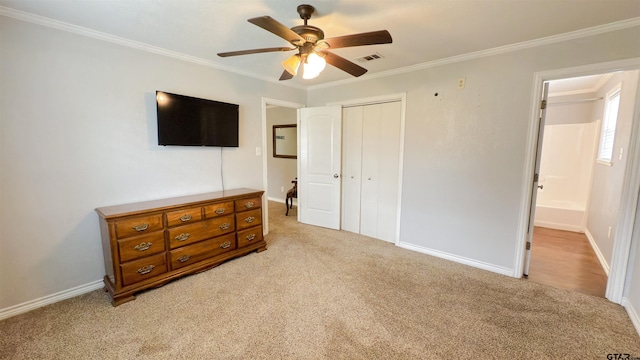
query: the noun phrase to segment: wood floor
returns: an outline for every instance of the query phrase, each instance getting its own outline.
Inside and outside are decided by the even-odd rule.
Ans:
[[[532,281],[596,296],[605,297],[607,277],[598,260],[585,234],[539,227],[535,227],[532,246],[531,260],[528,279]]]

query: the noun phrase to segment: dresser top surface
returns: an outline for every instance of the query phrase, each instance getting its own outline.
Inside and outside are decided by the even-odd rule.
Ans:
[[[190,195],[132,203],[126,204],[109,206],[97,208],[96,211],[102,218],[108,219],[114,217],[118,217],[134,215],[148,211],[161,211],[183,206],[194,205],[201,203],[212,201],[220,201],[231,200],[242,197],[253,196],[261,196],[264,191],[260,190],[245,188],[240,188],[221,191]]]

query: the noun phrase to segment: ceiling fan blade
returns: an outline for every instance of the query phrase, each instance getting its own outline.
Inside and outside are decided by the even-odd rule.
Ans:
[[[242,55],[271,52],[281,52],[294,50],[297,48],[279,47],[275,47],[273,48],[266,48],[246,50],[239,51],[235,51],[219,53],[217,55],[221,57],[226,57]]]
[[[323,40],[329,44],[331,49],[358,46],[392,43],[392,38],[390,34],[387,30],[385,30],[356,34],[335,37]]]
[[[324,51],[322,52],[325,56],[325,61],[329,64],[334,66],[356,77],[358,77],[366,73],[368,70],[344,58],[329,52]]]
[[[294,76],[287,71],[285,70],[282,74],[279,79],[280,81],[292,79]]]
[[[274,19],[268,16],[263,16],[249,19],[247,21],[262,28],[278,36],[291,43],[298,43],[301,45],[305,43],[304,38]]]

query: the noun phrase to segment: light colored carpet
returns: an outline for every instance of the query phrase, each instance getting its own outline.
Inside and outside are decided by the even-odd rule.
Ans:
[[[193,275],[140,294],[136,300],[113,308],[102,291],[97,291],[23,314],[0,322],[0,359],[11,359],[383,359],[441,359],[462,358],[485,359],[606,359],[608,353],[627,353],[640,357],[640,339],[623,308],[604,299],[553,288],[519,279],[510,278],[398,248],[391,244],[355,234],[302,225],[295,221],[296,209],[284,218],[284,204],[270,203],[271,231],[267,238],[269,249],[261,253],[253,253],[202,273]]]

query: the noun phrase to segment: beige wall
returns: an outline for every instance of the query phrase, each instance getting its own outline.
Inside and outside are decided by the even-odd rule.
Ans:
[[[287,191],[294,185],[290,182],[297,177],[297,160],[288,158],[273,158],[273,151],[272,132],[273,125],[296,124],[297,120],[297,109],[278,106],[271,106],[267,108],[267,132],[269,141],[267,141],[268,145],[267,151],[268,197],[275,200],[284,202]]]
[[[587,224],[587,228],[607,264],[607,268],[611,266],[615,235],[622,190],[626,168],[626,162],[629,151],[629,145],[633,120],[638,82],[638,71],[626,71],[615,74],[600,90],[597,94],[598,97],[605,97],[607,92],[618,84],[622,83],[619,112],[614,143],[613,157],[611,166],[599,164],[595,164]],[[599,101],[594,105],[593,114],[593,119],[603,119],[605,99]],[[626,150],[621,161],[618,156],[621,147]],[[609,227],[613,228],[609,236]]]
[[[95,207],[221,189],[221,169],[226,187],[262,187],[261,160],[254,152],[267,134],[260,134],[263,96],[313,106],[338,101],[406,92],[407,96],[400,243],[444,257],[508,275],[514,272],[522,198],[534,73],[542,71],[640,57],[640,31],[637,27],[480,58],[421,69],[411,72],[342,84],[311,87],[307,92],[96,40],[3,17],[0,23],[0,92],[0,309],[47,297],[88,284],[97,284],[104,274],[102,254]],[[155,138],[153,91],[157,89],[240,104],[240,145],[238,149],[158,147]],[[629,302],[640,310],[639,281],[630,284]],[[457,89],[457,78],[466,77],[465,89]]]
[[[262,96],[300,103],[307,101],[304,91],[231,73],[1,16],[0,30],[0,170],[0,311],[15,305],[50,297],[77,287],[98,286],[105,273],[96,207],[220,190],[223,177],[225,188],[262,188],[262,156],[256,156],[255,148],[262,146]],[[155,98],[156,90],[240,104],[240,136],[237,148],[171,147],[157,146]]]
[[[640,53],[640,29],[636,27],[608,33],[428,68],[420,70],[330,87],[317,86],[309,90],[308,105],[313,106],[359,98],[406,92],[407,98],[400,237],[401,245],[496,272],[512,275],[521,271],[514,267],[519,256],[515,251],[521,244],[519,233],[524,195],[525,174],[527,169],[526,156],[531,118],[534,76],[538,72],[639,57]],[[457,78],[466,78],[465,89],[457,89]]]

